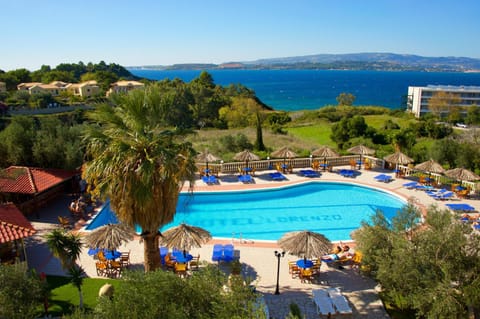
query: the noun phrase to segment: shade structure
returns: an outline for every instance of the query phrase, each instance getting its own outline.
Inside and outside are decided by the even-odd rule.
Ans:
[[[211,153],[207,150],[205,150],[205,151],[198,154],[196,158],[197,161],[204,162],[206,163],[206,169],[208,169],[208,163],[220,160],[221,159],[217,157]]]
[[[305,258],[309,258],[320,257],[328,253],[331,249],[332,243],[323,235],[318,233],[305,230],[306,231],[298,231],[285,233],[278,241],[278,245],[283,249],[287,251],[291,254],[297,256]]]
[[[271,156],[277,158],[294,158],[298,156],[298,155],[286,146],[285,146],[271,153]]]
[[[394,153],[386,156],[384,158],[385,161],[396,164],[405,165],[413,162],[414,160],[403,153],[399,151],[398,151]]]
[[[472,181],[479,180],[480,176],[477,175],[471,171],[467,169],[463,168],[454,168],[456,169],[446,170],[445,175],[451,178],[462,181]]]
[[[286,159],[289,159],[297,157],[298,155],[286,146],[285,146],[271,153],[271,156],[277,158],[283,158],[285,165]]]
[[[432,159],[429,160],[416,165],[415,168],[415,169],[430,173],[443,174],[445,171],[445,169],[438,163]]]
[[[361,144],[356,146],[355,146],[348,149],[347,151],[351,153],[360,155],[359,169],[361,169],[362,157],[364,155],[371,155],[375,153],[375,150],[367,147]]]
[[[202,245],[209,241],[212,237],[209,231],[202,228],[181,223],[181,224],[166,231],[162,232],[162,236],[160,236],[160,244],[169,248],[174,248],[185,251],[188,251],[193,248],[198,248]]]
[[[113,251],[115,250],[123,244],[133,240],[135,233],[132,228],[129,227],[124,224],[121,223],[117,224],[108,224],[100,227],[92,231],[92,232],[85,236],[85,242],[88,247]]]
[[[328,146],[321,146],[321,147],[311,152],[313,156],[322,157],[335,157],[339,156],[339,154],[331,148]]]
[[[353,154],[364,155],[371,155],[375,153],[375,150],[367,147],[361,144],[359,145],[357,145],[348,149],[347,151]]]
[[[260,159],[258,155],[255,154],[248,150],[245,150],[241,152],[235,154],[234,159],[240,161],[244,161],[246,162],[246,166],[248,167],[248,163],[249,161],[258,160]]]

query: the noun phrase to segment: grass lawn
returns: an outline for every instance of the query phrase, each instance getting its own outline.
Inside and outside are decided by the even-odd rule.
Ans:
[[[49,314],[55,317],[72,313],[73,309],[79,305],[79,294],[77,289],[73,285],[69,283],[69,279],[67,277],[55,276],[47,276],[47,281],[51,292],[49,300]],[[85,278],[83,284],[82,289],[85,309],[93,309],[97,303],[98,292],[101,286],[107,283],[111,283],[114,287],[118,287],[119,281],[112,279],[107,279]]]

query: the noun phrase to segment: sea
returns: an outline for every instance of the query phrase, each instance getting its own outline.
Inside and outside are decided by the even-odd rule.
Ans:
[[[307,110],[314,110],[329,105],[337,105],[336,97],[341,93],[352,93],[355,97],[354,105],[382,106],[393,109],[405,109],[408,86],[446,85],[461,86],[480,86],[480,73],[424,72],[398,71],[363,71],[341,70],[215,70],[204,70],[211,74],[215,83],[224,86],[231,84],[241,84],[253,90],[262,102],[276,110],[290,111]],[[178,78],[185,82],[189,82],[200,75],[201,70],[168,70],[130,69],[131,74],[153,80],[173,79]]]

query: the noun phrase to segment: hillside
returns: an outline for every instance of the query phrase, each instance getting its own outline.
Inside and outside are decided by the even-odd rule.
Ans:
[[[157,65],[143,66],[131,66],[126,68],[133,69],[137,68],[173,70],[184,69],[290,69],[334,69],[357,70],[380,70],[403,71],[436,71],[459,72],[480,72],[480,59],[465,57],[429,57],[407,54],[383,53],[352,53],[350,54],[321,54],[301,56],[261,59],[253,61],[233,62],[228,62],[220,64],[179,64],[168,66]]]

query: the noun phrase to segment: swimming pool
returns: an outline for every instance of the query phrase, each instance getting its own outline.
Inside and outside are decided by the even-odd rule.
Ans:
[[[390,219],[407,203],[403,200],[384,191],[348,183],[314,181],[296,185],[258,190],[219,192],[196,192],[192,194],[182,193],[179,198],[176,215],[173,222],[164,226],[162,230],[175,226],[183,222],[209,230],[215,238],[240,238],[248,240],[259,240],[276,241],[286,232],[298,230],[308,230],[318,232],[323,234],[332,241],[349,240],[351,232],[359,227],[362,221],[368,221],[378,208]],[[86,227],[88,231],[105,224],[117,222],[115,215],[111,213],[108,202],[94,220]]]

